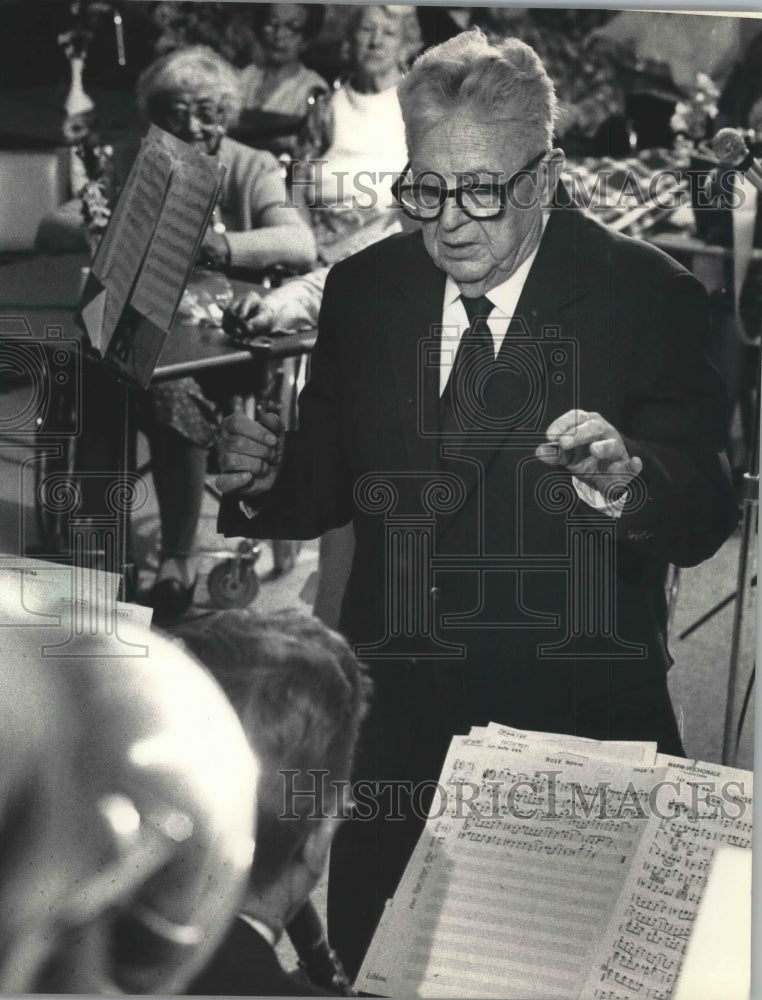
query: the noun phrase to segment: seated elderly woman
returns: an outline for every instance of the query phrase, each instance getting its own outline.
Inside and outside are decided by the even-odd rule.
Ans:
[[[300,272],[314,264],[315,246],[313,235],[296,207],[289,201],[279,165],[271,154],[244,146],[224,134],[238,114],[240,95],[237,75],[225,60],[206,46],[196,46],[164,55],[145,70],[137,84],[137,103],[147,119],[219,161],[226,169],[216,213],[216,224],[210,226],[202,242],[199,261],[204,267],[225,271],[257,273],[279,264]],[[151,444],[154,482],[159,505],[162,536],[160,565],[151,598],[159,624],[179,617],[191,604],[195,578],[192,556],[203,491],[208,452],[214,445],[218,420],[236,390],[227,375],[210,377],[186,378],[150,388],[140,401],[141,425]],[[41,228],[39,246],[46,250],[87,248],[83,225],[67,205]]]
[[[291,116],[303,117],[307,114],[308,100],[315,93],[328,91],[328,83],[317,73],[303,65],[300,57],[305,47],[321,30],[326,8],[319,4],[254,4],[253,25],[260,50],[255,60],[240,73],[242,107]]]
[[[294,199],[307,205],[317,240],[319,258],[328,265],[383,237],[397,218],[389,190],[393,176],[403,168],[406,160],[405,132],[395,88],[422,41],[414,8],[391,5],[358,7],[348,19],[346,44],[349,68],[345,81],[331,93],[319,98],[307,118],[297,150],[298,160],[293,173]]]
[[[348,785],[361,723],[368,707],[372,683],[365,668],[359,664],[346,641],[315,619],[290,611],[264,618],[242,611],[227,611],[182,624],[173,632],[211,672],[233,704],[261,770],[257,790],[256,845],[252,869],[238,917],[209,966],[188,988],[189,995],[327,995],[324,990],[299,981],[281,969],[274,947],[285,929],[296,940],[294,917],[303,925],[308,897],[324,870],[333,836],[349,807]],[[332,988],[338,984],[321,982],[314,986]]]

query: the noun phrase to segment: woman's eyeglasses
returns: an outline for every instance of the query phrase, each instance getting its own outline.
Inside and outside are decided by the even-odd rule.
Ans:
[[[267,22],[262,25],[262,33],[274,34],[279,31],[294,38],[304,35],[305,25],[298,22]]]
[[[225,107],[212,100],[203,100],[190,103],[182,102],[171,102],[162,109],[162,117],[167,131],[177,131],[185,129],[189,126],[192,120],[199,122],[202,128],[208,128],[225,124]]]
[[[488,219],[500,216],[513,195],[516,186],[522,178],[529,176],[548,153],[543,150],[503,183],[491,178],[487,180],[477,172],[462,174],[462,180],[454,188],[448,188],[442,176],[434,171],[424,172],[412,181],[407,181],[411,171],[409,163],[391,187],[393,195],[406,215],[416,220],[430,221],[439,218],[448,198],[454,198],[457,205],[468,217],[475,219]]]

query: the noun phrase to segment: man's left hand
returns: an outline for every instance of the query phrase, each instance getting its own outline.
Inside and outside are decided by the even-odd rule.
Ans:
[[[570,410],[552,423],[546,431],[548,442],[537,446],[536,456],[547,464],[564,467],[580,480],[597,490],[607,499],[612,498],[612,491],[620,492],[630,481],[642,471],[643,464],[640,458],[630,456],[622,436],[610,423],[597,413],[580,410]]]

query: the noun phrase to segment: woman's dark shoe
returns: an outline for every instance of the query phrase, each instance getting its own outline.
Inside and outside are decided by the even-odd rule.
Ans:
[[[175,578],[166,578],[154,584],[150,597],[150,603],[154,610],[153,620],[155,624],[162,625],[170,624],[178,620],[188,611],[192,604],[197,582],[197,577],[190,586],[186,586],[179,580]]]

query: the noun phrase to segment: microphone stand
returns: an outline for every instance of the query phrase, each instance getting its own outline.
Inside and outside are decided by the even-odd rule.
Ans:
[[[737,707],[737,692],[743,633],[749,595],[755,581],[749,579],[751,541],[756,534],[759,500],[760,415],[760,394],[762,390],[762,350],[760,356],[754,392],[754,413],[750,449],[750,459],[749,470],[743,476],[741,492],[742,515],[741,534],[730,657],[723,736],[722,763],[729,766],[735,765],[743,721],[748,701],[748,690],[743,702],[734,738],[733,725]],[[754,668],[752,668],[748,683],[749,691],[754,681]]]

